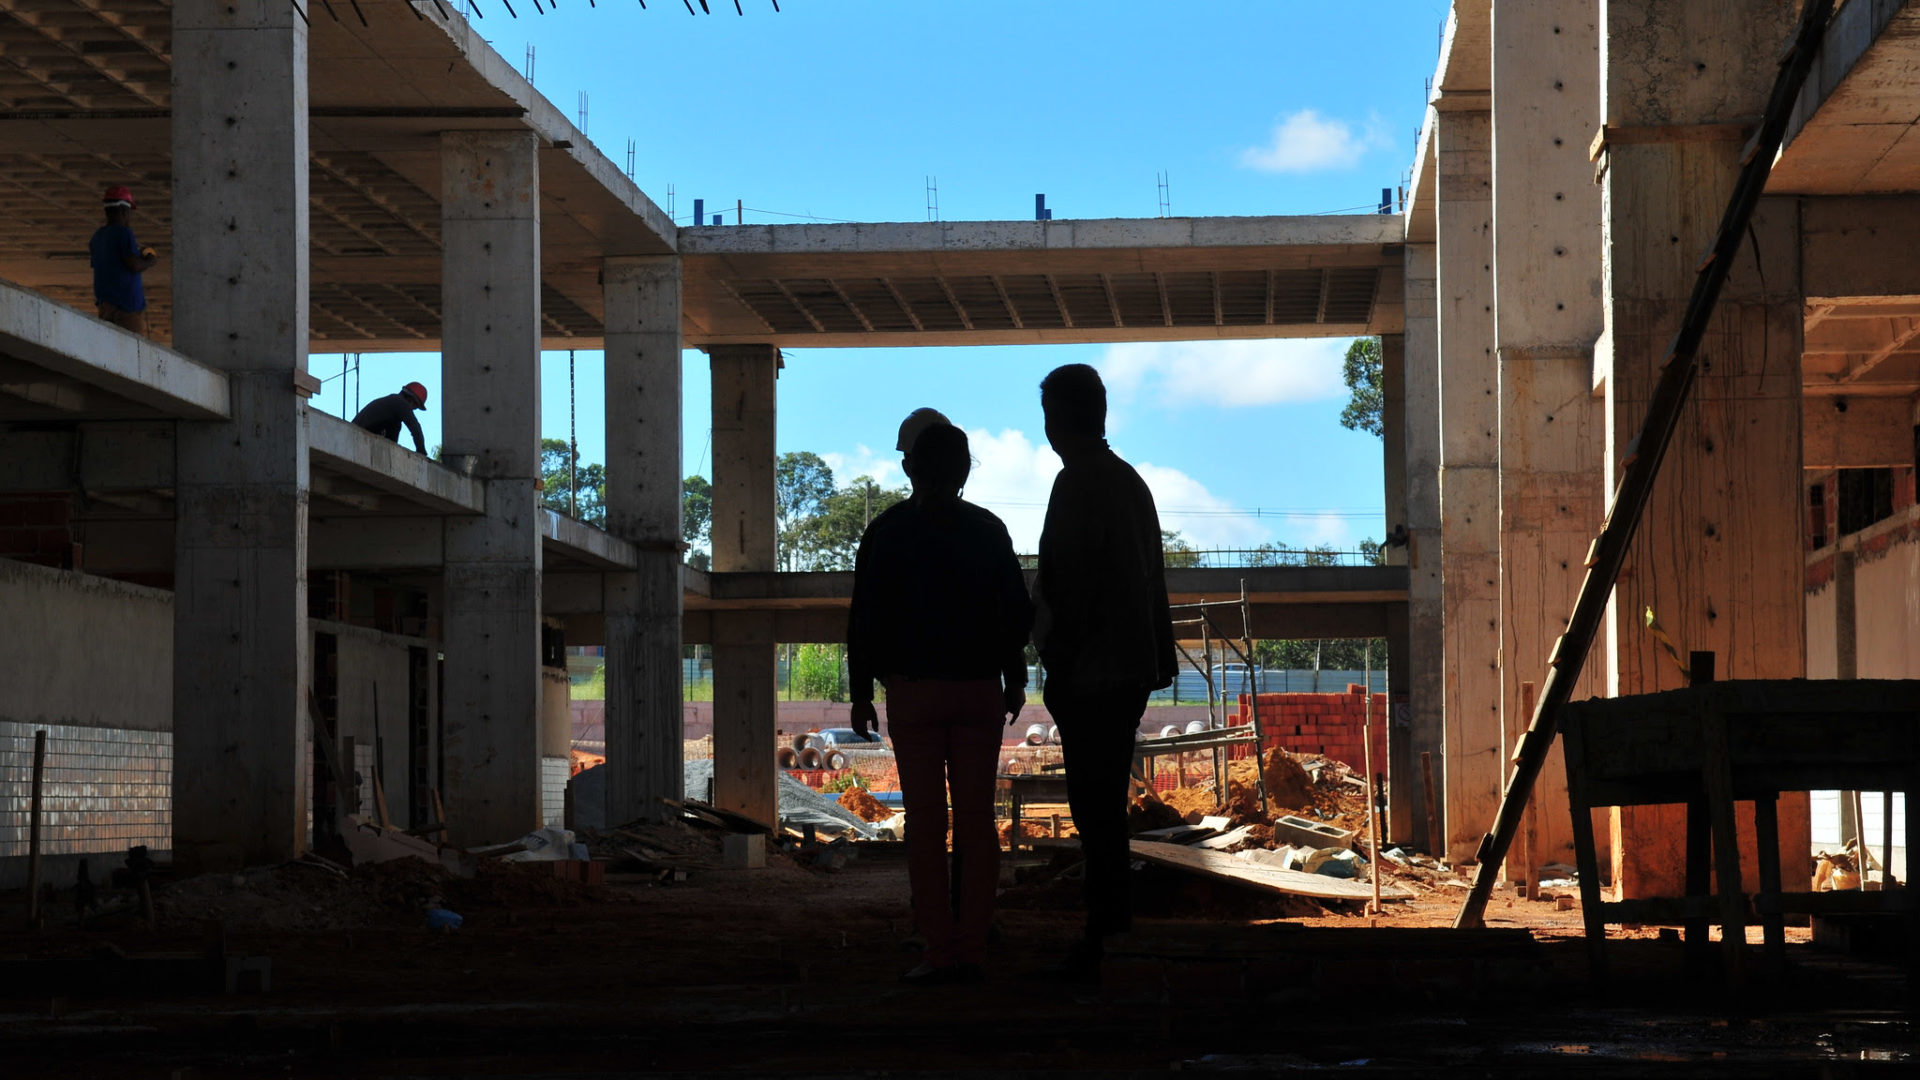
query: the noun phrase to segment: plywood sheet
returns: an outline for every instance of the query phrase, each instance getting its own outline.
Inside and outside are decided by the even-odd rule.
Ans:
[[[1136,840],[1130,844],[1135,856],[1157,864],[1287,894],[1334,900],[1371,900],[1372,886],[1365,881],[1336,878],[1247,863],[1227,854],[1177,845]],[[1380,893],[1382,900],[1410,900],[1414,894],[1403,887],[1383,884]]]

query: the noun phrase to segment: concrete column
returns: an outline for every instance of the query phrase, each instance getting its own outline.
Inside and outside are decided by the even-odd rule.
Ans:
[[[1406,393],[1406,338],[1403,333],[1380,336],[1382,372],[1381,436],[1383,457],[1384,525],[1387,537],[1407,522]],[[1387,546],[1382,549],[1382,560],[1389,565],[1406,565],[1408,551],[1404,546]]]
[[[1445,688],[1442,605],[1440,483],[1440,387],[1435,244],[1408,243],[1405,254],[1405,326],[1404,345],[1406,518],[1408,525],[1409,600],[1406,639],[1406,677],[1403,682],[1406,705],[1393,708],[1390,746],[1394,783],[1391,789],[1390,831],[1393,838],[1425,847],[1429,835],[1420,755],[1430,755],[1437,785],[1444,785],[1444,702]],[[1444,812],[1444,786],[1436,790],[1436,814]]]
[[[1604,411],[1594,389],[1592,354],[1604,322],[1600,292],[1601,198],[1586,151],[1599,122],[1598,0],[1536,0],[1494,5],[1492,28],[1495,327],[1499,384],[1502,763],[1511,761],[1516,737],[1531,723],[1523,688],[1544,683],[1548,654],[1565,625],[1584,577],[1585,554],[1604,514]],[[1536,862],[1573,862],[1563,756],[1557,740],[1533,793]],[[1573,694],[1576,699],[1595,695],[1601,684],[1593,664]]]
[[[466,844],[506,841],[540,825],[539,759],[541,542],[537,489],[539,466],[540,247],[537,136],[528,131],[461,131],[442,134],[443,322],[443,425],[446,459],[488,480],[484,516],[449,519],[446,526],[444,629],[445,665],[445,799],[453,841]]]
[[[779,350],[771,346],[728,346],[711,348],[713,468],[712,564],[714,573],[774,571],[776,551],[775,471],[776,380],[781,361]],[[776,814],[773,758],[776,712],[774,630],[772,613],[714,613],[714,675],[715,803],[759,820],[772,822]]]
[[[682,419],[680,305],[682,277],[678,257],[613,258],[604,261],[608,531],[636,545],[640,562],[632,574],[606,574],[607,695],[606,726],[608,748],[607,821],[615,824],[663,814],[660,798],[682,795],[683,702],[682,655]]]
[[[1449,108],[1445,97],[1436,100],[1438,308],[1440,360],[1442,590],[1445,686],[1445,841],[1450,859],[1470,861],[1496,813],[1503,781],[1500,720],[1498,383],[1493,334],[1491,122],[1485,107]]]
[[[1405,334],[1381,335],[1382,402],[1381,421],[1385,537],[1407,521],[1406,449]],[[1407,776],[1416,775],[1408,766],[1410,687],[1408,683],[1408,643],[1406,614],[1402,611],[1392,622],[1387,635],[1388,659],[1388,762],[1375,762],[1375,770],[1390,776],[1389,790],[1405,788]],[[1408,547],[1388,545],[1382,547],[1381,559],[1387,565],[1407,565]],[[1393,836],[1389,822],[1386,836]],[[1402,718],[1396,728],[1394,717]]]
[[[1700,371],[1618,583],[1609,634],[1609,681],[1621,695],[1680,687],[1683,678],[1643,625],[1648,607],[1681,650],[1713,650],[1720,679],[1797,678],[1805,672],[1801,356],[1804,314],[1800,295],[1798,206],[1794,200],[1763,199],[1700,348]],[[1604,267],[1608,478],[1616,478],[1628,443],[1638,433],[1664,356],[1738,173],[1741,138],[1704,125],[1746,125],[1761,112],[1799,7],[1797,0],[1608,0],[1602,11],[1602,108],[1608,129],[1639,129],[1656,137],[1611,140],[1603,152]],[[1681,813],[1672,808],[1631,808],[1616,817],[1615,881],[1623,896],[1680,896],[1684,845]],[[1803,794],[1780,800],[1780,832],[1784,865],[1800,865],[1811,841]]]
[[[310,677],[306,595],[308,457],[304,406],[294,382],[306,372],[308,339],[307,27],[291,5],[176,0],[172,8],[173,347],[229,373],[232,390],[231,422],[178,424],[174,634],[173,830],[176,864],[189,873],[279,862],[297,855],[305,847],[307,787],[303,766],[309,732],[306,700]]]

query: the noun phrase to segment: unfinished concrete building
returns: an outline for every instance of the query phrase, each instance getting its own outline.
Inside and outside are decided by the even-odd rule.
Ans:
[[[716,802],[765,821],[773,818],[775,642],[841,641],[852,575],[775,573],[774,425],[782,346],[1010,343],[1398,334],[1402,222],[1391,216],[678,228],[457,15],[402,0],[362,0],[365,19],[303,18],[294,4],[52,0],[18,7],[0,29],[9,233],[0,256],[0,439],[6,621],[0,666],[18,674],[0,695],[5,771],[0,853],[16,879],[25,845],[26,765],[33,731],[51,732],[48,853],[60,857],[150,844],[187,871],[273,863],[298,854],[338,808],[372,809],[372,791],[332,791],[332,751],[369,785],[377,755],[393,820],[422,826],[439,797],[456,844],[506,840],[559,817],[568,748],[561,643],[606,645],[609,820],[654,816],[682,784],[682,647],[709,642],[715,657]],[[608,527],[598,530],[537,505],[540,349],[605,349]],[[441,351],[444,459],[433,462],[309,407],[309,351]],[[1248,576],[1262,635],[1403,635],[1405,568],[1273,569]],[[116,182],[139,187],[144,227],[164,256],[147,276],[152,342],[90,317],[85,239],[97,224],[99,190]],[[714,491],[712,573],[682,564],[681,349],[702,347],[712,358]],[[1184,570],[1173,584],[1185,596],[1238,594],[1241,571]]]
[[[307,845],[314,811],[368,796],[329,790],[317,752],[381,758],[394,818],[424,824],[437,793],[456,843],[498,842],[555,818],[566,773],[561,643],[607,646],[608,820],[644,818],[681,787],[682,648],[714,645],[717,804],[763,820],[773,817],[774,643],[840,640],[851,575],[775,572],[774,425],[782,348],[1381,335],[1386,377],[1386,532],[1404,523],[1410,540],[1381,567],[1174,571],[1178,597],[1235,595],[1246,576],[1261,636],[1389,638],[1391,835],[1469,860],[1492,818],[1530,695],[1578,586],[1587,548],[1798,6],[1792,1],[1458,0],[1448,24],[1402,215],[679,228],[457,15],[405,0],[360,0],[368,25],[266,0],[36,0],[0,25],[0,152],[10,226],[0,254],[0,671],[0,858],[16,879],[25,840],[24,752],[34,729],[53,733],[51,853],[169,848],[182,870],[279,862]],[[1585,685],[1605,696],[1679,685],[1644,612],[1683,650],[1713,650],[1723,677],[1920,677],[1920,545],[1913,474],[1920,364],[1920,282],[1905,247],[1920,230],[1912,4],[1850,0],[1841,9],[1710,338],[1710,360]],[[606,350],[607,529],[538,507],[538,361],[542,347]],[[310,351],[441,351],[445,461],[428,461],[308,407]],[[91,317],[83,238],[95,227],[99,189],[135,183],[163,261],[148,275],[154,342]],[[711,574],[681,561],[681,349],[711,356],[715,539]],[[1679,830],[1658,808],[1609,815],[1615,881],[1657,894]],[[1569,861],[1565,787],[1551,772],[1539,795],[1540,862]],[[1806,856],[1809,809],[1787,808],[1782,846]],[[1435,821],[1421,801],[1422,759],[1436,770]]]

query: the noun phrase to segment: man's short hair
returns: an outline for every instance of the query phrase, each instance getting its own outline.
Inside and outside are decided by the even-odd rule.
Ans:
[[[970,473],[971,459],[968,439],[963,430],[949,424],[933,424],[924,429],[917,437],[911,449],[913,461],[913,479],[916,483],[933,487],[963,487]]]
[[[1088,365],[1075,363],[1056,368],[1043,379],[1040,385],[1043,410],[1056,421],[1056,425],[1073,432],[1099,437],[1103,436],[1107,408],[1105,387],[1096,369]]]

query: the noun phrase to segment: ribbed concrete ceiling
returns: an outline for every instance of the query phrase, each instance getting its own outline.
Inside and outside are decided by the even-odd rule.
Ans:
[[[929,345],[1355,335],[1400,332],[1402,325],[1400,219],[1393,216],[1349,216],[704,227],[679,231],[686,276],[685,327],[690,344],[771,343],[787,346]]]
[[[345,3],[312,10],[309,41],[310,119],[311,324],[316,351],[438,348],[440,231],[438,133],[455,128],[532,128],[542,134],[543,313],[549,345],[597,345],[601,333],[600,256],[670,252],[672,223],[458,18],[440,19],[441,4],[359,0],[364,27]],[[9,226],[0,232],[0,275],[87,311],[93,306],[85,242],[100,220],[99,192],[112,183],[130,184],[141,204],[135,231],[162,253],[161,263],[146,275],[152,330],[164,339],[170,331],[171,60],[170,3],[160,0],[9,0],[0,11],[0,210]]]

